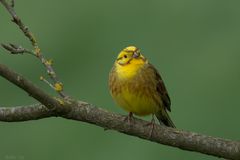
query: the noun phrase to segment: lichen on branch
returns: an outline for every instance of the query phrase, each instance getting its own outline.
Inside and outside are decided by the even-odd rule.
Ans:
[[[48,74],[52,80],[53,84],[49,82],[43,77],[39,78],[49,84],[53,89],[59,93],[60,97],[54,97],[45,92],[21,75],[8,68],[8,67],[0,63],[0,75],[8,81],[22,89],[39,102],[39,104],[26,106],[10,107],[0,107],[0,121],[5,122],[16,122],[34,120],[50,117],[60,117],[73,120],[80,121],[96,125],[109,130],[115,130],[125,134],[141,138],[150,141],[179,148],[185,150],[198,152],[209,155],[235,160],[240,160],[240,142],[236,141],[213,137],[200,134],[162,126],[156,124],[150,138],[149,135],[149,127],[146,126],[149,122],[135,118],[133,118],[133,123],[124,123],[125,116],[107,111],[91,104],[81,101],[72,99],[63,92],[63,84],[59,81],[55,72],[52,66],[52,61],[45,58],[37,44],[37,40],[29,30],[23,23],[14,10],[14,0],[12,0],[9,5],[6,0],[0,0],[0,2],[6,9],[12,17],[12,21],[18,25],[21,30],[31,43],[33,47],[33,50],[26,49],[19,45],[11,44],[2,44],[2,47],[12,54],[22,54],[27,53],[36,56],[46,68]]]

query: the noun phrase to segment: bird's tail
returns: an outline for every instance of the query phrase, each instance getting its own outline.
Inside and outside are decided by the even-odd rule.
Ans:
[[[176,128],[176,127],[170,118],[166,110],[164,109],[159,111],[155,114],[160,123],[160,124],[164,124],[164,125],[169,127]]]

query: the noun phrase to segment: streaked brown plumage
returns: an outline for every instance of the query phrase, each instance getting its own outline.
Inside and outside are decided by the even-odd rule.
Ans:
[[[170,105],[171,105],[170,99],[165,86],[162,79],[160,75],[153,65],[148,62],[146,58],[144,58],[138,49],[134,46],[130,46],[121,51],[110,73],[109,78],[109,84],[110,92],[113,98],[122,108],[131,113],[141,116],[152,114],[155,114],[159,121],[163,124],[170,127],[175,127],[168,114],[166,110],[171,111]]]

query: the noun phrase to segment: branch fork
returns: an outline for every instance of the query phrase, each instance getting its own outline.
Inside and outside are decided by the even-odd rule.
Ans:
[[[125,116],[113,113],[88,103],[81,101],[72,99],[63,92],[63,83],[58,78],[52,66],[52,60],[47,60],[43,55],[32,32],[30,32],[28,27],[24,25],[20,18],[17,15],[14,9],[15,1],[11,0],[9,5],[6,0],[0,0],[0,3],[4,6],[11,16],[13,21],[20,29],[32,44],[33,50],[26,49],[19,45],[8,43],[10,44],[0,44],[3,48],[12,54],[22,54],[26,53],[37,57],[43,64],[52,82],[47,81],[42,75],[39,79],[46,83],[58,93],[59,97],[53,97],[42,90],[21,75],[8,68],[8,67],[0,63],[0,76],[11,82],[26,92],[40,103],[28,106],[8,107],[0,107],[0,121],[7,122],[16,122],[41,119],[44,118],[57,116],[68,119],[94,124],[104,128],[118,131],[122,133],[158,143],[175,147],[185,150],[199,152],[201,153],[234,160],[240,160],[240,141],[236,141],[213,137],[200,134],[157,125],[156,124],[150,138],[149,135],[149,127],[146,127],[149,122],[135,118],[133,118],[134,124],[124,123]]]

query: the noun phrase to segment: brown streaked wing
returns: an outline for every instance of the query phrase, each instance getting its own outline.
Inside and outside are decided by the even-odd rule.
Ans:
[[[153,65],[149,63],[149,68],[153,69],[153,70],[155,74],[155,78],[157,81],[157,86],[156,86],[157,88],[156,89],[163,102],[164,106],[164,108],[165,106],[167,110],[171,111],[171,107],[170,109],[171,103],[170,98],[168,94],[167,90],[162,79],[160,75],[156,69]]]

